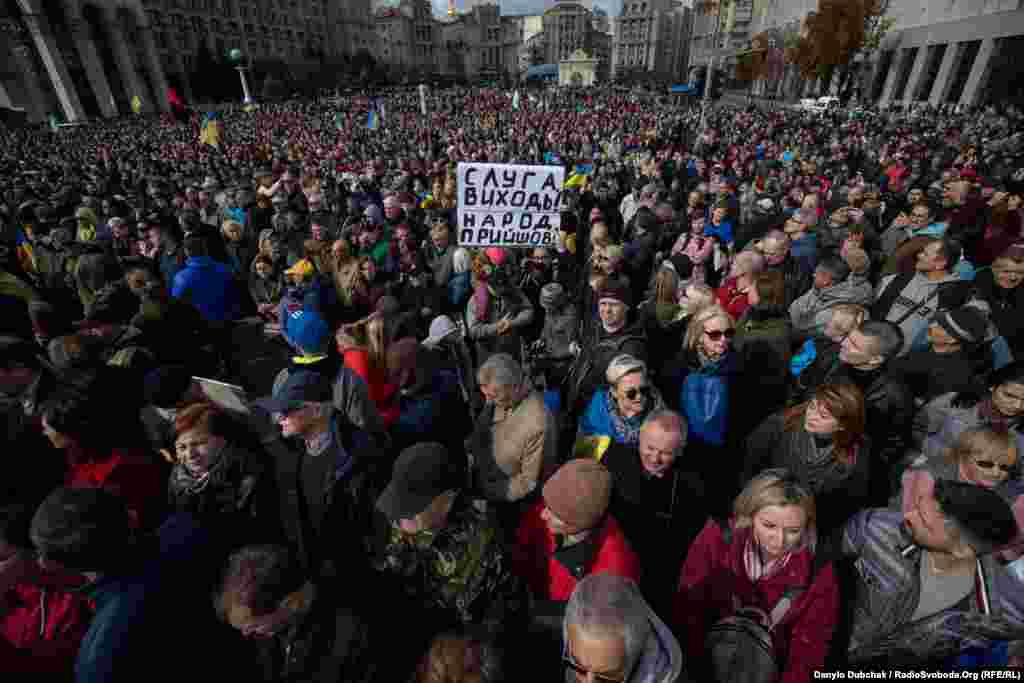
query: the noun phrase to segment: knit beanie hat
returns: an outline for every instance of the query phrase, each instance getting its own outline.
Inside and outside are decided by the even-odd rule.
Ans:
[[[984,340],[988,327],[988,323],[984,315],[975,308],[965,306],[958,309],[943,311],[936,314],[934,321],[964,345],[974,345]]]
[[[545,504],[567,527],[567,532],[571,534],[593,528],[598,525],[607,510],[610,499],[612,484],[611,474],[605,466],[595,460],[584,458],[569,461],[557,470],[544,486],[542,493]]]

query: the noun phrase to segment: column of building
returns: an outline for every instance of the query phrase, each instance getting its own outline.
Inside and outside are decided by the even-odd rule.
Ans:
[[[76,6],[68,6],[67,22],[89,82],[101,111],[103,117],[113,117],[118,115],[118,109],[110,88],[89,24],[81,14],[81,8]]]
[[[79,121],[86,117],[70,74],[58,49],[55,36],[49,23],[41,12],[41,7],[36,3],[30,3],[25,0],[21,0],[24,21],[32,41],[49,76],[66,121]]]
[[[139,97],[142,105],[141,112],[150,112],[154,109],[151,96],[135,65],[132,51],[128,45],[117,6],[105,6],[102,10],[102,15],[104,19],[104,28],[110,43],[116,65],[129,98]]]
[[[153,28],[143,11],[137,12],[138,32],[143,42],[145,58],[152,83],[156,91],[154,95],[156,104],[160,111],[166,112],[170,110],[168,99],[168,91],[169,87],[153,34]]]

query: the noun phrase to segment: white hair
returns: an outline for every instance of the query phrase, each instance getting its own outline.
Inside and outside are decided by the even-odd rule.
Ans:
[[[482,383],[491,384],[507,387],[517,386],[523,382],[524,376],[522,367],[518,361],[507,353],[497,353],[488,357],[478,370],[478,377]]]
[[[569,639],[568,628],[574,626],[587,635],[619,637],[623,640],[627,673],[633,671],[644,654],[652,634],[651,610],[644,600],[635,582],[631,579],[606,573],[597,573],[588,576],[578,583],[568,602],[563,623],[563,642],[567,643]]]

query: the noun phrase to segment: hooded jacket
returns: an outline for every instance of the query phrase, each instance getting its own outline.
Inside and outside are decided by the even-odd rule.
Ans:
[[[67,676],[72,670],[75,656],[92,617],[92,610],[87,599],[55,576],[38,572],[30,581],[22,581],[9,588],[0,598],[5,607],[0,618],[0,668],[6,675]]]
[[[851,303],[866,306],[873,302],[874,294],[866,275],[851,274],[847,279],[825,288],[819,289],[813,287],[794,301],[789,308],[790,319],[796,334],[803,336],[817,336],[823,333],[824,329],[831,317],[831,307],[841,303]]]
[[[679,643],[669,628],[648,605],[648,621],[650,625],[650,633],[644,645],[644,650],[631,673],[627,683],[671,683],[688,680],[686,676],[684,656]],[[568,656],[568,636],[567,625],[563,623],[562,640],[563,644],[562,651],[563,658]]]

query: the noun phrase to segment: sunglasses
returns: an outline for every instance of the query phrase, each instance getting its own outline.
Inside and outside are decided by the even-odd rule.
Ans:
[[[734,338],[736,333],[734,329],[730,329],[726,330],[710,330],[712,331],[705,330],[705,335],[713,341],[720,341],[724,337],[730,340]]]
[[[563,656],[563,661],[567,667],[576,673],[580,677],[586,678],[588,674],[592,674],[595,681],[603,683],[622,683],[627,679],[624,677],[614,677],[589,671],[579,665],[567,654]]]
[[[642,397],[646,398],[651,396],[653,392],[652,387],[645,385],[642,386],[631,388],[624,391],[623,394],[628,400],[634,401]]]
[[[997,468],[1004,473],[1009,473],[1013,471],[1014,465],[998,464],[990,460],[976,460],[975,465],[981,469],[990,470]]]

